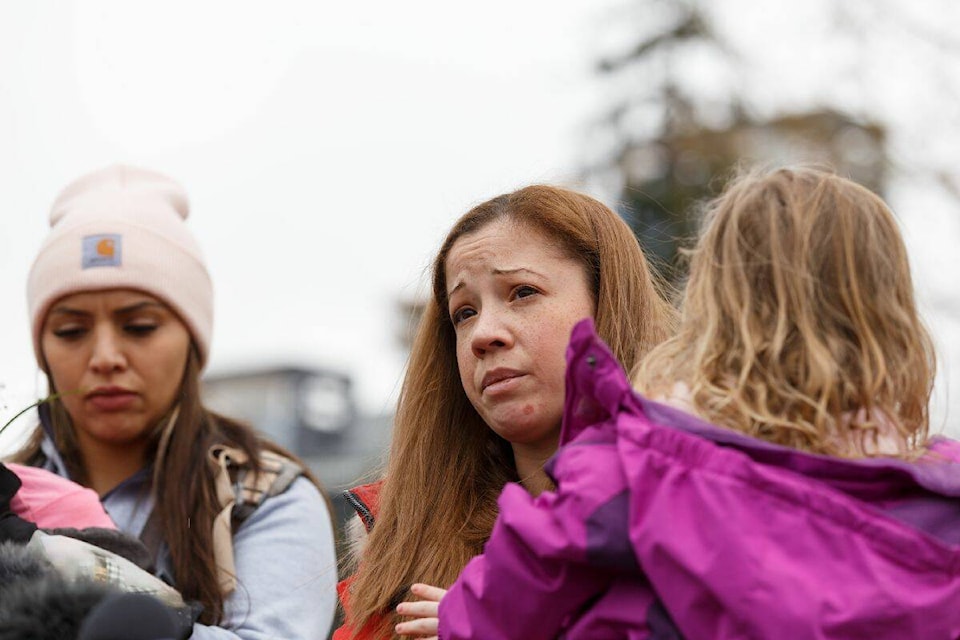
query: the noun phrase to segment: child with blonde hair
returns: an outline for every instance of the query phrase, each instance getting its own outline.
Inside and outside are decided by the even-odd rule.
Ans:
[[[397,627],[407,636],[459,638],[954,638],[960,637],[960,458],[955,442],[928,435],[928,404],[935,368],[932,344],[917,312],[906,252],[895,218],[881,199],[861,186],[828,172],[803,167],[747,175],[733,182],[707,209],[703,231],[693,251],[678,334],[653,350],[633,375],[639,395],[587,321],[576,326],[568,352],[567,388],[561,448],[548,467],[558,489],[533,498],[509,485],[500,497],[500,516],[483,554],[471,562],[448,592],[422,584],[414,587],[424,600],[398,606],[399,613],[413,617]]]
[[[907,255],[896,221],[883,201],[865,188],[833,174],[804,168],[749,175],[734,183],[706,214],[704,233],[691,257],[691,271],[683,305],[683,322],[678,334],[647,360],[636,378],[640,390],[688,409],[711,422],[771,442],[808,452],[854,458],[877,455],[914,456],[925,446],[928,426],[927,408],[936,365],[931,340],[917,313]]]

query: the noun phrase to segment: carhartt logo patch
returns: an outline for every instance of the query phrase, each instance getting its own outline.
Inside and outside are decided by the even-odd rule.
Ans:
[[[84,236],[82,247],[82,268],[85,269],[93,267],[120,266],[121,262],[122,237],[118,234],[101,234],[101,235]]]

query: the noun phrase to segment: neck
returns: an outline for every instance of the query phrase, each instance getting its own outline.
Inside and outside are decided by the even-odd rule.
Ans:
[[[553,484],[542,468],[547,461],[557,450],[557,442],[552,442],[546,445],[532,446],[512,443],[515,464],[520,482],[531,495],[536,496],[546,490],[553,488]]]
[[[87,480],[87,485],[102,497],[132,475],[144,467],[146,460],[146,443],[140,444],[125,443],[120,445],[91,441],[80,441],[79,445]]]

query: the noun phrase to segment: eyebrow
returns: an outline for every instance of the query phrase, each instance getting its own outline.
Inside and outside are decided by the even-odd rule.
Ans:
[[[517,267],[519,268],[505,269],[492,269],[491,274],[495,276],[510,275],[523,272],[530,273],[542,277],[547,277],[542,274],[534,270],[524,267]],[[464,281],[459,281],[447,294],[448,298],[465,285]]]
[[[121,308],[114,311],[113,314],[117,316],[129,314],[149,307],[156,307],[162,309],[167,309],[167,307],[161,303],[154,301],[147,300],[135,303]],[[65,306],[58,306],[51,309],[50,314],[61,314],[75,316],[83,316],[90,315],[90,312],[81,309],[77,309]]]

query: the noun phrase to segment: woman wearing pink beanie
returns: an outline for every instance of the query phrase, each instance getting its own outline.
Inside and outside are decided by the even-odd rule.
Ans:
[[[13,457],[15,462],[45,468],[94,490],[120,529],[141,539],[154,556],[157,574],[175,586],[186,599],[203,605],[192,639],[281,637],[289,640],[325,638],[332,622],[335,603],[336,563],[329,509],[317,483],[304,464],[245,425],[206,410],[199,395],[200,373],[208,358],[212,328],[212,287],[200,249],[187,226],[188,200],[181,186],[161,173],[115,165],[81,177],[63,190],[50,211],[51,230],[30,271],[27,289],[33,341],[38,364],[47,376],[54,399],[40,406],[40,423],[26,446]]]

